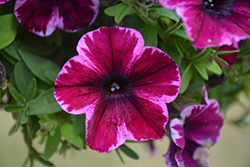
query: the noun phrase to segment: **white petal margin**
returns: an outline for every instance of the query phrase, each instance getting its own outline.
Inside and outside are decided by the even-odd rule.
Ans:
[[[179,147],[183,149],[185,146],[185,144],[184,131],[182,122],[177,118],[175,118],[171,120],[170,125],[171,137],[175,144]],[[175,128],[180,127],[177,129]],[[178,142],[180,141],[181,143]]]

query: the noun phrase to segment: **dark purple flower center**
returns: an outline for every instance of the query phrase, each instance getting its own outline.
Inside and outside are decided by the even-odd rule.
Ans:
[[[132,83],[127,77],[121,75],[113,74],[112,75],[105,77],[102,81],[100,85],[100,89],[102,92],[104,99],[108,98],[113,99],[117,99],[127,97],[131,95]]]
[[[226,15],[229,14],[234,6],[234,1],[236,0],[203,0],[203,7],[206,11],[218,14]]]

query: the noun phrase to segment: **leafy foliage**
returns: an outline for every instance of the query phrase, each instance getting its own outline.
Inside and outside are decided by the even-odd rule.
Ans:
[[[215,55],[224,53],[215,52],[215,48],[206,48],[203,50],[198,50],[192,46],[192,42],[189,38],[181,21],[174,11],[167,10],[158,4],[145,5],[133,0],[123,0],[122,2],[112,6],[108,4],[102,4],[100,13],[94,24],[88,28],[71,34],[58,29],[49,37],[43,38],[30,33],[19,25],[14,15],[1,12],[0,19],[0,60],[5,67],[8,81],[8,89],[0,91],[1,98],[4,94],[9,94],[10,98],[8,104],[2,104],[5,111],[10,112],[13,116],[16,122],[10,130],[9,135],[13,134],[20,128],[29,151],[25,165],[30,158],[31,167],[34,159],[47,166],[54,166],[48,160],[52,157],[54,153],[64,154],[69,148],[80,149],[86,149],[85,132],[85,115],[80,115],[74,116],[66,114],[57,103],[54,97],[53,90],[54,82],[61,67],[68,59],[76,54],[75,47],[78,40],[85,32],[96,29],[103,25],[114,26],[118,25],[137,29],[143,36],[146,46],[154,46],[160,48],[172,57],[177,64],[181,74],[181,85],[179,95],[175,102],[176,104],[184,102],[190,104],[200,100],[202,87],[205,85],[209,91],[209,95],[219,101],[221,107],[221,111],[225,112],[229,104],[238,100],[237,95],[243,91],[250,100],[250,61],[250,40],[246,40],[241,43],[238,56],[234,65],[229,70],[217,64],[213,59],[227,66],[227,62]],[[122,162],[124,162],[120,153],[121,151],[127,156],[134,159],[139,159],[138,155],[130,148],[125,145],[121,145],[116,151]],[[38,153],[32,144],[33,138],[40,137],[45,140],[43,153]],[[233,122],[238,125],[249,125],[250,121],[246,119],[250,115],[249,108],[246,108],[246,113],[239,119]]]

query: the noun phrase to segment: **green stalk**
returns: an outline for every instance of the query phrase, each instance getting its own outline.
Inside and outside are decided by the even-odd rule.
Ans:
[[[132,7],[139,17],[146,23],[150,25],[156,26],[155,27],[156,29],[158,34],[162,39],[166,44],[166,40],[163,34],[164,34],[164,30],[160,27],[157,21],[154,21],[149,18],[142,15],[140,11],[137,7],[134,6]]]
[[[189,64],[195,63],[194,62],[198,61],[202,58],[209,55],[211,53],[212,49],[210,48],[206,48],[201,51],[203,52],[201,52],[197,55],[189,59],[186,60],[190,63]]]
[[[181,19],[179,19],[179,21],[171,27],[169,28],[164,32],[164,36],[168,36],[176,31],[181,27],[183,23]]]

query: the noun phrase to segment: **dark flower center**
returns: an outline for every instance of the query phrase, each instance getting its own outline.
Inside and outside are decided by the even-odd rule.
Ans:
[[[117,99],[127,97],[131,95],[132,83],[127,77],[121,75],[113,74],[112,75],[105,77],[102,81],[100,85],[100,89],[103,95],[104,99],[108,98],[113,99]]]
[[[218,14],[226,15],[229,14],[234,6],[234,0],[203,0],[203,7],[206,11],[211,12]]]

